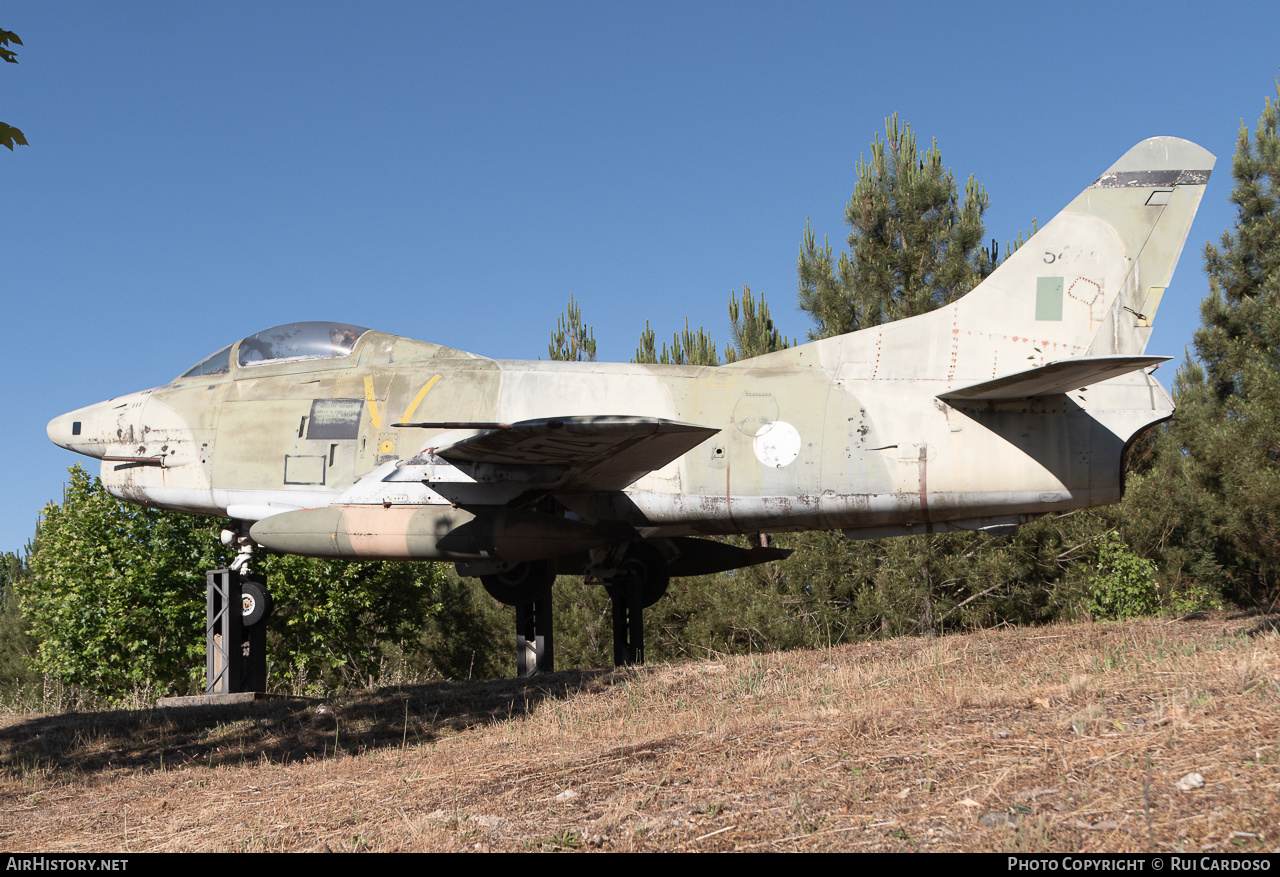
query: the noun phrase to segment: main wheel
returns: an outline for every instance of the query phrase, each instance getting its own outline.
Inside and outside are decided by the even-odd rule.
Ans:
[[[666,594],[669,585],[670,577],[667,563],[661,552],[649,542],[635,542],[629,546],[622,562],[619,566],[619,577],[633,577],[641,583],[641,601],[644,608],[652,606]]]
[[[272,607],[272,602],[264,583],[252,580],[241,581],[242,624],[246,627],[253,626],[269,617]]]
[[[504,571],[489,575],[480,576],[482,584],[487,592],[495,599],[507,605],[517,606],[528,604],[549,595],[556,576],[554,560],[540,560],[512,564]]]

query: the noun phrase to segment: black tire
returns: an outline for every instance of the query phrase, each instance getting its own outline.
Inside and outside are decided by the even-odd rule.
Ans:
[[[242,623],[243,627],[250,627],[267,619],[270,615],[272,608],[272,602],[264,583],[252,580],[241,581]]]
[[[635,542],[628,547],[625,557],[619,567],[619,579],[633,577],[639,580],[641,587],[641,602],[643,608],[648,608],[658,602],[668,590],[670,578],[667,562],[661,552],[653,545],[647,542]]]
[[[555,564],[553,560],[541,560],[514,564],[505,572],[480,576],[482,584],[487,592],[495,599],[504,604],[514,606],[526,605],[542,598],[549,596],[556,576]]]

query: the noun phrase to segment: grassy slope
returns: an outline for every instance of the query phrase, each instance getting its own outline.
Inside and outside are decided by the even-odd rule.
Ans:
[[[988,631],[938,640],[912,639],[613,672],[563,672],[531,683],[432,684],[358,694],[330,704],[271,703],[240,707],[13,717],[0,720],[0,847],[13,851],[282,850],[510,850],[571,848],[617,850],[824,850],[1213,851],[1280,850],[1280,617],[1216,616],[1211,618]],[[1183,792],[1174,783],[1192,771],[1204,775],[1205,787]]]

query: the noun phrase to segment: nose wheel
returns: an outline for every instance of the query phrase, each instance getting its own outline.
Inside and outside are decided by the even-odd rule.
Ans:
[[[273,607],[272,601],[264,582],[246,579],[240,582],[242,611],[242,625],[247,628],[257,624],[269,618]]]

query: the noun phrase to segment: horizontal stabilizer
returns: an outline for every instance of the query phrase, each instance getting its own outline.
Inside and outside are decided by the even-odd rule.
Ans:
[[[536,467],[563,471],[555,486],[561,489],[619,490],[686,453],[720,430],[665,419],[622,416],[584,416],[540,419],[517,422],[504,429],[496,429],[435,449],[435,454],[450,461],[492,465],[501,468]]]
[[[1137,355],[1109,355],[1062,360],[938,394],[938,398],[949,401],[969,401],[1008,400],[1064,393],[1131,372],[1169,361],[1172,357]]]

